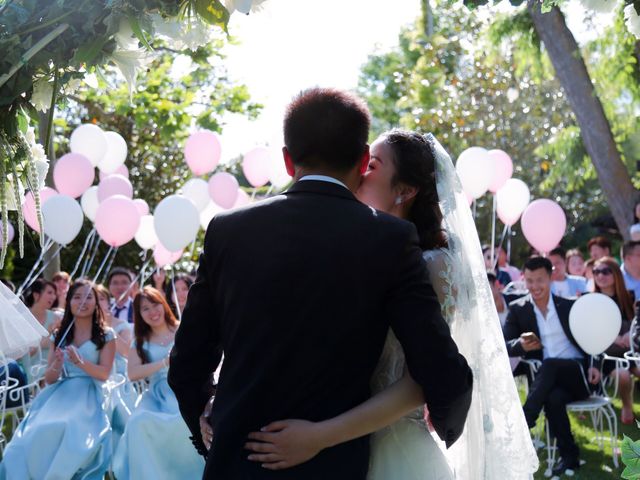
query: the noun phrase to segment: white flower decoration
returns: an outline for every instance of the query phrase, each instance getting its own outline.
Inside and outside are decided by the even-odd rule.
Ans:
[[[618,3],[618,0],[579,0],[585,9],[593,11],[599,13],[610,13],[614,10]]]
[[[640,39],[640,17],[636,11],[632,3],[624,8],[625,22],[628,29],[635,37]]]
[[[224,0],[224,4],[226,9],[231,13],[237,11],[244,14],[248,14],[259,10],[259,6],[266,0]]]
[[[53,88],[47,79],[43,77],[35,82],[33,88],[33,92],[31,102],[37,110],[44,112],[50,108],[53,94]]]

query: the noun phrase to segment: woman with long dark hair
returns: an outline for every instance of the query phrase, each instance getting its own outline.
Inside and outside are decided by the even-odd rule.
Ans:
[[[185,308],[189,289],[193,283],[193,278],[186,274],[176,274],[172,281],[168,281],[164,291],[167,302],[176,318],[180,318]]]
[[[626,288],[622,273],[616,260],[611,257],[603,257],[595,261],[592,272],[594,277],[594,291],[604,294],[611,298],[619,307],[622,318],[622,322],[619,334],[614,343],[606,350],[606,354],[615,357],[623,358],[625,352],[630,349],[630,325],[635,313],[634,300],[631,294]],[[614,362],[606,361],[603,367],[603,374],[617,378],[620,396],[622,403],[621,419],[623,424],[632,424],[634,420],[633,409],[633,396],[631,374],[627,369],[616,369]]]
[[[107,470],[112,453],[110,424],[104,408],[104,396],[101,383],[107,380],[112,370],[115,352],[115,332],[104,325],[101,311],[97,304],[97,293],[92,284],[86,281],[76,281],[69,290],[66,299],[66,307],[60,327],[53,337],[54,348],[50,351],[45,379],[48,386],[40,392],[6,448],[0,468],[0,480],[48,478],[82,480],[101,480]]]
[[[25,299],[25,304],[33,315],[44,328],[51,334],[60,326],[60,322],[62,315],[58,312],[53,310],[57,302],[57,288],[55,284],[43,279],[36,279],[28,290]],[[37,348],[32,348],[29,353],[23,356],[19,361],[27,374],[28,382],[32,382],[40,376],[41,372],[39,365],[47,360],[51,343],[50,339],[48,337],[41,339],[39,352]]]
[[[151,478],[156,479],[201,478],[204,468],[204,460],[197,454],[189,440],[189,431],[180,414],[176,398],[167,381],[169,357],[179,323],[171,311],[162,293],[153,287],[146,287],[134,298],[134,342],[130,349],[128,361],[128,373],[131,381],[145,380],[150,384],[128,421],[124,433],[118,445],[113,463],[116,477],[124,479]]]
[[[383,212],[405,219],[415,225],[432,284],[457,345],[474,372],[473,398],[462,437],[445,454],[430,434],[424,418],[424,397],[420,388],[407,373],[404,353],[399,342],[390,331],[371,385],[374,396],[366,402],[331,419],[315,423],[301,420],[276,421],[250,434],[246,448],[253,451],[249,459],[275,470],[294,466],[313,457],[322,450],[375,431],[371,438],[369,480],[407,480],[469,478],[489,480],[500,478],[530,479],[539,465],[513,381],[503,336],[487,278],[482,251],[470,209],[450,158],[433,136],[400,130],[393,130],[380,136],[370,147],[371,160],[357,193],[358,200]],[[204,428],[203,437],[212,434]]]

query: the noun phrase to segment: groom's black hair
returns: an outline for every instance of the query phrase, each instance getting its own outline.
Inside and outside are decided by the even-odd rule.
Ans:
[[[312,88],[299,93],[287,107],[284,120],[284,141],[294,163],[306,167],[323,167],[335,172],[346,172],[356,166],[367,147],[370,123],[370,114],[364,101],[355,95],[342,90],[327,88]]]
[[[551,274],[553,270],[553,266],[550,260],[547,258],[539,256],[530,257],[525,263],[524,266],[524,270],[534,271],[543,268],[547,271],[548,274]]]

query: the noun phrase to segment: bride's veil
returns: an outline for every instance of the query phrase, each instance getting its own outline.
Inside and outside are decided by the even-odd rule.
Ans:
[[[458,479],[466,480],[477,479],[530,479],[538,467],[538,460],[525,419],[510,367],[500,323],[486,275],[486,270],[477,231],[468,202],[449,156],[432,134],[425,137],[431,145],[435,158],[437,191],[443,216],[443,226],[448,237],[448,253],[452,264],[450,270],[456,298],[453,318],[449,319],[453,338],[472,369],[474,378],[472,403],[462,436],[447,452]]]

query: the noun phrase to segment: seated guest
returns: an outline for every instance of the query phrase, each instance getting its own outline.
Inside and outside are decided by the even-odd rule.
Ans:
[[[524,278],[530,294],[510,304],[504,331],[509,357],[522,356],[526,359],[542,359],[542,364],[532,384],[523,408],[529,428],[533,428],[543,407],[562,459],[553,469],[553,475],[562,475],[565,471],[579,468],[579,450],[572,435],[566,408],[567,403],[586,398],[591,394],[585,384],[583,374],[594,385],[600,381],[600,372],[598,368],[589,368],[590,359],[576,342],[569,329],[569,314],[573,301],[551,295],[551,284],[552,264],[546,257],[532,257],[525,263]]]
[[[133,299],[131,290],[131,286],[133,279],[131,272],[127,269],[122,267],[116,267],[112,269],[107,277],[107,287],[113,299],[111,308],[112,314],[116,317],[129,323],[133,322]]]
[[[497,258],[497,262],[498,270],[506,272],[510,277],[512,281],[517,281],[521,279],[522,275],[520,271],[517,267],[513,266],[508,263],[507,252],[502,246],[498,246],[495,250],[495,257]]]
[[[597,236],[591,239],[590,239],[587,245],[587,249],[589,253],[591,259],[596,260],[605,256],[611,256],[611,242],[606,238],[602,236]]]
[[[640,241],[633,241],[623,244],[623,264],[621,268],[622,273],[627,290],[634,292],[635,299],[640,300]]]
[[[584,277],[585,271],[585,261],[583,256],[581,252],[577,249],[572,249],[567,252],[565,257],[566,269],[567,274],[575,276]]]
[[[594,292],[594,285],[593,268],[595,261],[594,259],[590,259],[585,262],[584,275],[587,280],[587,287],[589,292]]]
[[[78,281],[70,287],[66,300],[66,309],[60,327],[54,336],[54,348],[50,350],[45,380],[48,385],[37,395],[6,448],[0,467],[0,480],[25,479],[102,479],[108,469],[112,452],[111,443],[111,429],[104,407],[104,398],[102,383],[107,380],[112,370],[115,351],[115,332],[104,325],[101,312],[97,305],[97,293],[90,282]]]
[[[193,283],[193,279],[189,276],[185,274],[176,274],[172,282],[170,281],[165,288],[165,298],[176,318],[180,319],[185,308],[189,289]]]
[[[56,308],[63,312],[65,308],[65,303],[66,295],[68,291],[71,279],[69,273],[62,271],[55,273],[52,278],[52,283],[56,286],[57,294],[57,303]]]
[[[622,322],[619,334],[614,343],[604,352],[610,356],[623,358],[626,351],[630,350],[630,336],[629,331],[631,321],[634,315],[634,304],[632,296],[626,289],[620,268],[615,260],[610,257],[603,257],[595,262],[593,270],[595,286],[595,291],[609,296],[619,307],[622,318]],[[603,375],[610,375],[618,380],[619,392],[622,402],[621,421],[625,424],[632,424],[634,420],[633,410],[632,385],[630,372],[626,369],[616,369],[614,362],[606,361],[603,366]]]
[[[551,291],[553,295],[565,298],[575,298],[588,291],[586,278],[579,276],[567,275],[566,268],[566,260],[565,262],[566,252],[560,246],[550,251],[548,257],[553,266]]]
[[[494,271],[498,281],[502,286],[506,286],[511,283],[512,279],[508,273],[504,271],[500,270],[496,270],[497,259],[494,255],[493,263],[491,260],[491,254],[492,248],[488,245],[483,245],[482,248],[483,255],[485,262],[485,267],[489,273]]]
[[[508,312],[508,306],[507,301],[502,292],[502,285],[499,283],[495,274],[491,272],[487,272],[487,276],[492,293],[497,312],[501,323],[501,327],[505,327],[504,326]]]

